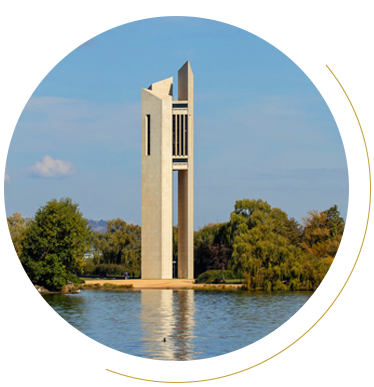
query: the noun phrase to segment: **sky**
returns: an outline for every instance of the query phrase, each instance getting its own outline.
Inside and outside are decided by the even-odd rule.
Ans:
[[[30,98],[17,123],[9,149],[4,180],[6,212],[8,216],[16,211],[32,217],[39,207],[54,198],[69,197],[78,204],[84,217],[95,220],[121,218],[127,222],[141,225],[141,89],[165,78],[174,77],[174,98],[177,99],[177,71],[189,59],[194,75],[194,170],[195,231],[209,223],[228,221],[236,201],[244,199],[261,199],[299,221],[311,210],[323,211],[337,204],[342,216],[346,217],[348,202],[348,173],[343,143],[331,112],[317,89],[301,69],[275,47],[251,33],[226,24],[199,18],[166,17],[137,21],[104,32],[76,48],[47,74]]]

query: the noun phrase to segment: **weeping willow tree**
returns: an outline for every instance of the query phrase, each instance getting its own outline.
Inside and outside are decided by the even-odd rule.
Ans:
[[[290,226],[290,222],[286,213],[277,208],[273,208],[267,203],[261,200],[251,200],[245,199],[236,202],[234,211],[231,214],[231,223],[233,246],[232,260],[231,265],[234,271],[243,273],[245,278],[244,286],[248,289],[261,289],[270,290],[283,287],[282,281],[287,281],[287,276],[285,269],[285,263],[296,259],[300,252],[298,247],[291,244],[287,236]]]
[[[3,279],[2,282],[4,286],[4,273],[5,271],[5,276],[22,277],[21,270],[22,242],[23,238],[24,238],[26,229],[30,226],[32,219],[30,218],[26,218],[21,214],[16,211],[13,215],[2,219],[2,248],[3,270],[2,275]]]
[[[303,289],[313,290],[317,288],[327,272],[338,249],[344,227],[344,222],[335,206],[326,211],[319,213],[313,210],[304,220],[304,227],[300,226],[293,218],[289,219],[286,213],[277,208],[273,208],[267,203],[261,200],[251,200],[246,199],[236,202],[234,210],[231,214],[230,225],[233,250],[230,266],[237,273],[241,273],[245,278],[244,288],[249,289],[279,290],[284,289],[294,290]]]
[[[140,226],[126,223],[123,219],[118,218],[107,221],[107,229],[105,233],[95,232],[92,241],[92,245],[95,251],[94,256],[94,261],[95,265],[120,265],[126,267],[126,270],[140,271],[141,243],[141,230]]]

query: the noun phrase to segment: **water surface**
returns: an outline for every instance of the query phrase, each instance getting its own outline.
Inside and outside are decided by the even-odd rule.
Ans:
[[[145,290],[118,292],[85,290],[78,294],[64,295],[45,295],[45,299],[54,310],[77,329],[91,338],[109,347],[132,355],[162,360],[189,360],[213,357],[231,352],[253,343],[275,330],[299,310],[312,294],[312,292],[261,293],[196,291],[192,290],[168,290]],[[167,341],[162,343],[164,336]]]

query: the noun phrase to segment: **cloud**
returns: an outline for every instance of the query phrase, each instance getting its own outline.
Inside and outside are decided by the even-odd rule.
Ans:
[[[68,32],[59,36],[51,38],[51,40],[49,43],[49,48],[56,49],[61,49],[80,48],[86,46],[88,46],[94,42],[89,32],[76,30],[74,31]]]
[[[43,157],[43,162],[36,161],[34,165],[29,168],[29,176],[33,177],[50,178],[61,178],[69,176],[76,172],[74,165],[70,161],[66,161],[57,159],[53,159],[51,156],[47,155]]]
[[[6,163],[3,156],[3,164],[2,162],[3,168],[3,181],[1,182],[6,183],[10,180],[10,178],[8,174],[7,175],[8,169],[6,165]]]

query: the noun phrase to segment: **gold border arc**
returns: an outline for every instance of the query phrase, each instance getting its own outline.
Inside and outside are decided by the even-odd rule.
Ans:
[[[338,299],[347,285],[349,280],[349,276],[340,290],[338,294],[334,299],[334,300],[326,310],[325,310],[320,318],[305,332],[297,339],[291,343],[291,344],[274,355],[265,360],[263,360],[263,364],[273,359],[282,353],[286,351],[303,338],[308,333],[325,317],[327,313],[332,307]]]
[[[343,86],[340,82],[338,78],[332,71],[328,65],[325,65],[335,79],[339,84],[339,85],[343,91],[343,92],[347,98],[349,103],[351,103],[350,99],[349,101],[349,96],[345,90]]]
[[[340,296],[347,285],[349,280],[349,275],[346,281],[345,281],[343,286],[338,294],[334,299],[334,300],[317,321],[305,332],[297,339],[288,346],[277,353],[275,355],[271,356],[267,359],[261,362],[265,363],[273,359],[290,348],[305,336],[309,332],[325,317],[327,313],[332,307]],[[326,65],[327,68],[338,83],[346,97],[347,97],[349,103],[351,103],[349,100],[349,96],[340,82],[338,78],[332,71],[328,65]]]

